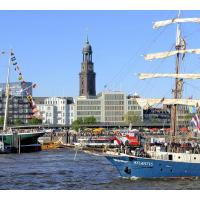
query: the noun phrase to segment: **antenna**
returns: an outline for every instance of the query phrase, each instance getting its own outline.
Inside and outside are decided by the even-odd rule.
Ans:
[[[88,40],[88,36],[89,28],[87,26],[85,30],[86,34],[86,42],[90,41]]]

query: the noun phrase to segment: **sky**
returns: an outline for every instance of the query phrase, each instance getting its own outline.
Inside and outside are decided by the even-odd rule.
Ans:
[[[123,91],[127,94],[132,94],[136,92],[143,97],[171,97],[171,90],[175,80],[169,79],[139,80],[137,74],[143,72],[148,73],[173,73],[175,69],[175,58],[153,61],[145,61],[142,55],[149,53],[153,53],[171,50],[175,42],[176,26],[172,25],[155,30],[152,27],[153,22],[173,18],[177,16],[178,11],[174,10],[155,11],[151,10],[140,11],[134,10],[130,11],[124,10],[119,11],[115,10],[109,11],[82,10],[78,11],[69,10],[61,11],[60,10],[48,11],[37,10],[33,11],[4,11],[0,10],[0,25],[1,29],[0,38],[0,49],[4,50],[13,49],[20,68],[26,81],[31,81],[39,86],[33,90],[33,96],[70,96],[75,97],[79,95],[79,73],[81,69],[82,55],[82,50],[88,34],[90,44],[92,45],[93,53],[94,70],[96,73],[96,91],[98,93],[104,90]],[[200,24],[183,24],[181,28],[187,43],[187,48],[200,48]],[[200,56],[196,55],[186,55],[181,70],[184,73],[198,73],[200,70]],[[200,81],[186,81],[184,85],[184,95],[187,97],[200,98]],[[8,64],[6,55],[0,55],[0,81],[5,83],[7,64]],[[181,11],[181,17],[200,17],[200,11]],[[11,72],[11,81],[17,81],[17,73],[12,69]]]

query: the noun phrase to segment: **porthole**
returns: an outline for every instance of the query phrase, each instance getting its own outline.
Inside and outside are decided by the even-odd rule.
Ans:
[[[196,160],[196,157],[194,157],[194,160]]]
[[[161,171],[163,171],[162,167],[160,170]]]
[[[179,159],[182,157],[178,156],[178,160]]]
[[[170,172],[172,172],[172,169],[170,169]]]

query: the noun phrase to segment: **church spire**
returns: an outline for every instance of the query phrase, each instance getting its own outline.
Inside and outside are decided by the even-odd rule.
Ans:
[[[96,96],[96,91],[95,80],[96,74],[94,71],[94,65],[92,61],[92,47],[89,42],[88,38],[88,34],[86,40],[86,41],[83,48],[82,52],[83,56],[83,59],[81,65],[81,72],[79,73],[80,83],[80,88],[79,95],[82,96]]]
[[[83,62],[92,62],[92,47],[89,42],[88,37],[89,36],[87,36],[85,44],[83,48],[83,52],[82,50],[83,56]]]

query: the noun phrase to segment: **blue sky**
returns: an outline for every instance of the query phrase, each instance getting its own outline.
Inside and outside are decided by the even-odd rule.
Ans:
[[[178,11],[85,11],[65,11],[0,11],[0,25],[1,29],[0,40],[0,49],[6,49],[13,48],[19,65],[26,80],[39,84],[32,94],[35,96],[71,96],[76,97],[79,93],[79,78],[80,66],[82,59],[82,49],[88,32],[90,42],[93,48],[93,57],[94,67],[96,74],[96,89],[98,93],[104,90],[104,85],[107,85],[107,89],[114,90],[122,90],[128,94],[136,92],[145,97],[171,97],[171,88],[174,82],[170,79],[159,79],[142,81],[137,78],[136,74],[140,72],[174,72],[175,59],[173,58],[149,62],[144,60],[142,54],[170,50],[175,41],[175,35],[176,27],[173,25],[157,30],[152,30],[152,22],[175,17]],[[199,38],[200,28],[200,24],[185,24],[182,26],[183,34],[186,38],[188,48],[200,48],[200,42]],[[182,72],[195,73],[200,72],[200,56],[191,55],[187,55],[183,64]],[[186,81],[185,85],[184,94],[186,96],[200,97],[200,92],[199,81]],[[7,58],[1,56],[0,63],[0,71],[1,69],[0,81],[5,83],[6,73]],[[182,11],[182,17],[200,17],[200,11]],[[11,80],[16,82],[17,76],[13,69]]]

